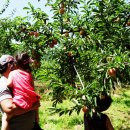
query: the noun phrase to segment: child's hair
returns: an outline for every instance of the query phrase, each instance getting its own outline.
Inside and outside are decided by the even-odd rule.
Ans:
[[[25,52],[22,53],[17,55],[16,56],[16,63],[18,68],[28,71],[31,71],[30,64],[29,66],[30,62],[30,56]]]
[[[96,111],[101,112],[107,110],[110,106],[112,102],[112,100],[111,96],[110,96],[106,94],[106,96],[105,94],[103,99],[102,100],[99,96],[97,99],[97,106]]]

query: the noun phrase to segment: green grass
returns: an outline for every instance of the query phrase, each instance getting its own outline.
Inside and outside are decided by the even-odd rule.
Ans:
[[[106,112],[109,116],[111,119],[113,125],[115,129],[116,130],[130,130],[130,87],[128,90],[128,88],[126,89],[121,89],[118,93],[113,95],[113,102],[110,108],[110,110],[109,108]]]
[[[84,130],[83,117],[83,113],[82,110],[78,116],[74,111],[70,117],[68,114],[61,116],[60,116],[57,114],[51,114],[50,109],[49,109],[52,105],[51,96],[48,94],[49,90],[47,89],[42,85],[38,87],[37,92],[39,92],[41,96],[41,106],[39,110],[40,116],[40,123],[42,128],[46,130]],[[112,104],[108,110],[103,113],[105,113],[109,116],[113,125],[115,129],[116,130],[130,130],[130,88],[123,88],[116,91],[116,93],[112,95],[113,100],[113,102]],[[63,108],[70,107],[71,103],[72,102],[66,101],[65,101],[61,104],[58,105]]]
[[[82,110],[78,116],[74,111],[70,117],[68,114],[60,116],[57,114],[51,114],[49,107],[51,107],[52,103],[52,102],[47,94],[47,93],[46,93],[41,101],[40,114],[40,123],[43,129],[48,130],[84,130],[83,123],[83,114]],[[130,88],[125,88],[127,89],[123,89],[117,90],[119,91],[114,94],[113,93],[112,99],[113,97],[113,102],[109,109],[108,110],[103,113],[105,113],[109,116],[112,123],[115,129],[116,130],[130,130]],[[61,106],[65,108],[70,106],[70,102],[68,101],[63,102],[65,103],[60,104]],[[47,98],[46,96],[47,95]]]

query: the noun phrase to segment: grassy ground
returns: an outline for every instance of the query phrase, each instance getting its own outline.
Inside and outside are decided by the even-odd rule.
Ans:
[[[76,113],[72,113],[72,115],[71,116],[67,115],[60,116],[57,114],[51,114],[51,111],[50,113],[49,109],[52,105],[52,102],[50,98],[50,95],[48,95],[48,91],[46,88],[46,91],[42,85],[39,85],[42,87],[38,87],[39,89],[37,90],[40,94],[42,98],[41,102],[41,106],[39,110],[40,114],[40,123],[42,128],[46,130],[84,130],[83,123],[83,114],[82,110],[78,116]],[[113,102],[110,108],[106,111],[105,112],[110,118],[115,130],[130,130],[130,88],[124,88],[116,91],[117,92],[113,94]],[[66,101],[62,104],[60,105],[63,107],[68,107],[71,105],[69,101]]]
[[[110,116],[112,122],[115,129],[116,130],[130,130],[130,88],[128,89],[127,87],[126,89],[122,89],[118,91],[118,93],[113,95],[113,101],[112,105],[108,111],[105,112]]]
[[[76,113],[73,113],[71,116],[67,115],[60,116],[57,114],[51,114],[49,110],[49,106],[50,108],[52,104],[51,100],[49,100],[49,96],[47,97],[43,97],[44,100],[41,101],[40,114],[40,123],[43,129],[44,128],[46,130],[84,130],[83,125],[83,113],[82,110],[78,116]],[[103,113],[105,113],[109,116],[115,129],[116,130],[130,130],[130,88],[124,88],[126,89],[121,89],[117,90],[115,94],[113,94],[113,102],[111,106],[108,110]],[[71,102],[66,101],[62,104],[62,107],[69,107],[70,103]]]

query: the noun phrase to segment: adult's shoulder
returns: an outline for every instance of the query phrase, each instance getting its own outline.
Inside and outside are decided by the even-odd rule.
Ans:
[[[8,89],[7,86],[7,77],[6,79],[3,75],[0,79],[0,91],[5,91],[3,90]]]
[[[0,79],[0,102],[5,99],[12,98],[11,92],[7,86],[7,79],[6,78],[2,76]]]

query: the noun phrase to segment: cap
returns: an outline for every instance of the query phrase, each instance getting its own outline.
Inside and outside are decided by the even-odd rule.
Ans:
[[[14,60],[13,56],[9,55],[2,55],[0,58],[0,65],[2,65],[2,66],[6,64],[7,63],[8,63],[12,61],[14,61]]]

